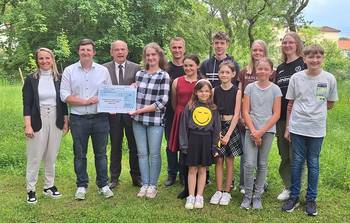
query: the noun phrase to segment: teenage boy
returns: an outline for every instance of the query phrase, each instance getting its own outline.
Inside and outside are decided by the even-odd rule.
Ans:
[[[322,143],[326,133],[326,125],[327,109],[331,109],[338,99],[336,83],[335,77],[321,68],[322,63],[324,59],[324,49],[318,45],[311,45],[303,49],[304,57],[304,61],[308,68],[293,75],[290,80],[286,96],[289,101],[287,111],[285,137],[291,141],[293,156],[291,171],[291,189],[290,198],[282,205],[282,211],[291,212],[299,205],[299,199],[302,169],[306,159],[308,172],[308,184],[306,196],[306,205],[305,210],[306,214],[313,216],[317,215],[317,209],[316,202],[318,185],[319,169],[319,160]]]
[[[212,45],[214,49],[215,54],[211,57],[202,62],[200,69],[201,74],[209,80],[212,85],[213,88],[221,84],[218,76],[219,66],[223,61],[230,61],[234,64],[235,68],[237,74],[240,72],[240,68],[238,63],[233,59],[233,56],[228,55],[227,52],[226,52],[229,46],[229,37],[227,33],[223,32],[218,32],[213,35],[212,41]],[[239,75],[235,75],[233,82],[237,87],[238,85],[237,76]],[[207,171],[207,177],[206,184],[210,184],[209,175],[209,171]]]
[[[219,85],[220,83],[218,76],[219,65],[224,61],[229,61],[233,62],[236,70],[237,75],[238,74],[240,70],[238,63],[234,60],[233,56],[228,55],[227,52],[226,52],[229,46],[229,37],[227,33],[223,32],[218,32],[212,37],[212,42],[215,53],[213,56],[207,59],[201,64],[200,68],[201,74],[205,76],[211,83],[213,87],[213,88]]]

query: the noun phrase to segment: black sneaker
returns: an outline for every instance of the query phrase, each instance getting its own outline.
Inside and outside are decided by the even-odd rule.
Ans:
[[[282,209],[282,211],[288,212],[289,213],[295,211],[293,210],[299,206],[299,199],[297,198],[290,198],[283,204]]]
[[[37,203],[36,194],[35,196],[35,191],[29,191],[27,194],[27,203],[30,204],[35,204]]]
[[[54,198],[59,198],[63,195],[58,191],[56,186],[53,186],[49,188],[43,190],[44,195]]]
[[[315,200],[310,200],[312,201],[306,201],[305,213],[310,216],[316,216],[318,214],[317,209],[317,205]]]

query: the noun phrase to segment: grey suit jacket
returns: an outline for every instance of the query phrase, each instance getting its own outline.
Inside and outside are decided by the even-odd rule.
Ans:
[[[138,71],[141,70],[140,66],[137,64],[128,60],[126,60],[124,77],[122,82],[120,83],[119,84],[116,75],[116,73],[115,64],[113,60],[102,65],[108,69],[111,79],[113,85],[129,85],[135,82],[135,76]]]

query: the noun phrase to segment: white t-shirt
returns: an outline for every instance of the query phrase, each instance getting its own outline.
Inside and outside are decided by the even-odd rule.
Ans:
[[[268,87],[263,89],[259,87],[257,81],[247,85],[245,89],[244,94],[250,97],[250,111],[249,113],[255,128],[255,129],[260,130],[273,115],[273,105],[276,97],[281,97],[282,95],[280,88],[276,84],[272,83]],[[276,131],[276,126],[274,125],[266,132],[275,133]]]
[[[297,73],[292,76],[289,83],[286,99],[294,101],[289,122],[289,132],[296,134],[311,137],[324,137],[326,133],[327,101],[337,101],[338,97],[335,77],[331,74],[322,70],[320,74],[316,76],[310,76],[306,74],[306,70]]]

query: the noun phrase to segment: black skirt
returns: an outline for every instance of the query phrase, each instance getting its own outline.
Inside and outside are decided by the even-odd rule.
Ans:
[[[188,148],[186,159],[186,165],[189,166],[210,166],[214,162],[211,150],[212,144],[212,139],[211,132],[193,131],[192,129],[189,133],[189,137]]]

